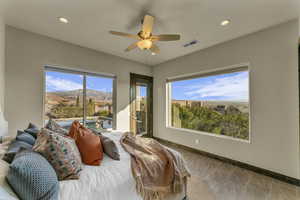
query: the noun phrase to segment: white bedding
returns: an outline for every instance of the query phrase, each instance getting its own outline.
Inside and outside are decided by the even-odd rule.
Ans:
[[[103,160],[100,166],[83,166],[83,169],[80,175],[80,179],[78,180],[60,181],[60,190],[59,199],[62,200],[130,200],[143,200],[136,192],[135,185],[135,181],[132,175],[130,164],[130,157],[128,153],[124,151],[120,144],[119,140],[122,134],[121,132],[113,131],[115,132],[105,134],[115,141],[118,146],[121,160],[119,161],[112,160],[112,159],[105,155]],[[181,200],[184,198],[184,194],[178,194],[178,195],[167,198],[169,200]]]

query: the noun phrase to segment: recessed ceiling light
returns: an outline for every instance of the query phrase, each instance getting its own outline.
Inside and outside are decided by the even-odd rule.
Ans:
[[[59,17],[58,20],[61,22],[66,24],[69,23],[69,20],[63,17]]]
[[[220,25],[223,26],[228,26],[226,25],[230,24],[231,21],[227,19],[228,20],[223,20]]]
[[[153,52],[150,54],[153,55],[153,56],[157,54]]]

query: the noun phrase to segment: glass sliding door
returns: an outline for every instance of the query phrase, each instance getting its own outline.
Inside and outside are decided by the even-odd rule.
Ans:
[[[114,84],[115,78],[101,75],[75,71],[52,68],[53,67],[46,67],[45,74],[45,94],[44,117],[45,123],[51,118],[53,119],[65,128],[69,128],[74,120],[77,120],[89,128],[93,128],[99,130],[110,130],[115,128],[115,119],[114,115],[115,111],[114,106],[115,106],[114,95]]]
[[[152,105],[153,99],[153,79],[152,77],[136,74],[131,73],[130,76],[130,129],[133,134],[138,135],[150,137],[154,136],[153,135],[153,126],[152,128],[153,120],[153,103]]]
[[[112,129],[113,125],[113,100],[112,102],[113,96],[113,78],[108,78],[90,75],[86,75],[86,80],[86,120],[85,122],[87,127],[94,128],[99,130],[104,129]]]
[[[136,88],[136,106],[135,110],[136,114],[136,130],[138,134],[143,134],[141,135],[147,134],[147,122],[148,118],[147,113],[147,91],[148,87],[147,84],[145,84],[137,83]]]
[[[52,118],[62,126],[67,128],[75,119],[83,123],[84,110],[83,103],[83,76],[79,74],[67,73],[52,71],[47,71],[45,79],[46,83],[45,88],[46,92],[45,103],[45,120]]]

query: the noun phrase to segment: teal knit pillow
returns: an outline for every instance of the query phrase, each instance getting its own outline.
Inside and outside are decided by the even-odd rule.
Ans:
[[[58,200],[59,184],[55,171],[45,158],[38,153],[30,151],[23,151],[18,153],[10,166],[10,168],[6,178],[11,187],[12,187],[18,196],[23,200]]]

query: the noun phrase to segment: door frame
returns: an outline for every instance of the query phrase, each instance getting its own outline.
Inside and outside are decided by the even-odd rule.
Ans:
[[[135,115],[136,111],[136,106],[135,102],[136,98],[136,83],[138,82],[145,83],[148,85],[147,90],[147,108],[148,112],[147,121],[148,126],[147,127],[147,133],[146,137],[153,137],[153,77],[132,73],[130,73],[130,131],[134,133],[136,133],[136,119]]]

